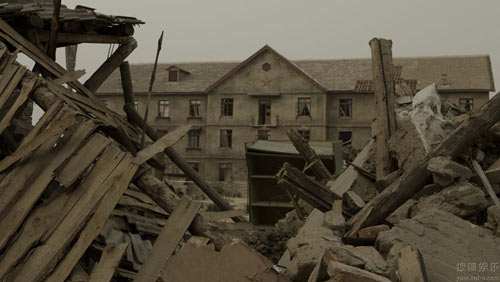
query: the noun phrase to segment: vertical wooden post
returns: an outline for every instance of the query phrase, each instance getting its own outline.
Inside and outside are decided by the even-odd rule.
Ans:
[[[55,60],[56,58],[57,38],[59,30],[59,17],[61,4],[61,0],[53,0],[53,14],[51,26],[51,29],[47,51],[48,56]]]
[[[396,130],[394,90],[394,83],[392,59],[392,40],[373,38],[369,43],[372,55],[372,65],[373,79],[375,91],[377,118],[377,132],[376,141],[377,146],[376,155],[376,177],[378,181],[394,170],[394,162],[390,159],[388,143],[390,137]]]
[[[65,47],[66,68],[67,72],[71,72],[75,71],[76,65],[77,45],[70,45]]]
[[[128,103],[134,105],[135,107],[134,102],[135,98],[134,97],[133,87],[130,69],[128,61],[125,61],[120,64],[120,71],[122,86],[124,94],[124,99],[126,105]]]

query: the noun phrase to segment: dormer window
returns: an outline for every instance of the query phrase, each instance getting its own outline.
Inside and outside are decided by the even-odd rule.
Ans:
[[[179,80],[179,70],[177,69],[172,69],[168,71],[168,81],[171,82],[178,82]]]

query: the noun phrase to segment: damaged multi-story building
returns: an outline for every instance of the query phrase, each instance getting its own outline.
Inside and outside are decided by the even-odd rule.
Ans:
[[[223,181],[246,180],[247,176],[245,153],[245,144],[257,140],[288,140],[286,130],[295,129],[310,141],[352,141],[354,148],[362,148],[368,141],[372,133],[371,127],[375,117],[375,99],[372,78],[371,59],[298,60],[293,62],[266,45],[243,61],[237,62],[167,63],[158,65],[149,111],[148,122],[162,134],[180,125],[188,123],[194,126],[186,138],[173,147],[208,181]],[[494,91],[494,83],[489,55],[468,55],[463,56],[415,57],[394,58],[394,76],[396,87],[396,97],[411,94],[433,83],[437,84],[439,94],[462,108],[469,110],[477,109],[488,101],[490,91]],[[137,110],[141,113],[145,112],[148,90],[153,64],[136,64],[131,67]],[[119,71],[115,71],[98,90],[98,97],[114,110],[123,114],[123,95]]]

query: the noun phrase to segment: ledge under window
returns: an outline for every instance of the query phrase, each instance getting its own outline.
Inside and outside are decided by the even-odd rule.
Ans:
[[[203,118],[200,116],[189,116],[187,117],[188,121],[190,119],[196,119],[200,120]]]
[[[201,148],[199,147],[188,147],[187,146],[186,151],[201,151]]]
[[[158,116],[157,115],[156,120],[170,120],[170,117],[164,117]]]

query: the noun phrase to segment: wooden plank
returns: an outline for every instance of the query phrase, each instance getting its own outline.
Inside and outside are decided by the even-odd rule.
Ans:
[[[91,76],[84,84],[85,87],[92,92],[95,92],[109,76],[112,72],[116,70],[119,66],[133,51],[137,46],[137,42],[132,37],[128,44],[120,45],[116,50]]]
[[[409,245],[399,251],[398,262],[398,269],[401,282],[428,282],[428,279],[424,262],[423,257],[417,247],[413,245]]]
[[[133,37],[125,36],[108,35],[98,34],[87,34],[77,33],[79,34],[71,33],[58,33],[58,43],[63,44],[73,44],[90,43],[113,44],[129,44]],[[41,42],[47,42],[49,38],[49,33],[45,31],[41,30],[37,32],[37,33]]]
[[[94,269],[90,277],[90,282],[110,282],[117,268],[122,257],[128,246],[128,243],[122,243],[120,244],[111,244],[107,245],[102,253],[101,258],[98,264]]]
[[[53,14],[51,24],[50,36],[49,37],[47,51],[48,56],[54,60],[55,62],[56,58],[56,51],[58,39],[59,27],[59,21],[61,5],[61,0],[53,0]]]
[[[77,153],[75,156],[73,156],[56,177],[56,180],[59,181],[60,185],[64,187],[68,187],[72,185],[77,179],[95,160],[104,150],[111,142],[109,139],[98,133],[95,133],[90,139]]]
[[[310,164],[310,167],[316,176],[321,180],[328,180],[332,178],[331,174],[324,164],[316,154],[314,150],[310,147],[308,143],[304,141],[303,137],[298,133],[292,129],[288,131],[287,130],[287,134],[292,143],[299,153],[305,160],[306,164]]]
[[[184,235],[186,231],[201,207],[200,203],[190,201],[186,198],[183,198],[169,218],[162,232],[157,239],[155,243],[151,254],[146,263],[142,265],[133,282],[155,282],[164,266],[167,261]]]
[[[25,67],[21,66],[16,72],[4,90],[0,95],[0,109],[4,107],[10,96],[24,76],[26,74],[27,70]]]
[[[154,157],[155,155],[164,151],[165,149],[170,147],[177,143],[190,129],[191,131],[192,125],[184,125],[177,127],[174,131],[169,132],[149,146],[138,152],[136,158],[133,160],[139,165]]]
[[[4,130],[8,127],[13,117],[17,111],[26,101],[37,81],[36,77],[25,83],[24,82],[21,91],[19,95],[12,106],[11,106],[6,114],[2,119],[0,122],[0,134],[2,134]]]
[[[39,133],[56,115],[57,114],[61,112],[62,104],[62,100],[59,99],[58,98],[42,116],[33,129],[23,138],[21,142],[20,147],[25,145],[33,140]]]
[[[131,238],[131,243],[134,254],[137,259],[137,263],[144,264],[148,258],[151,252],[152,248],[152,246],[150,242],[142,239],[140,234],[132,233],[128,233],[130,240]]]
[[[151,204],[145,203],[139,201],[134,198],[123,195],[120,199],[118,203],[119,204],[123,206],[126,206],[136,208],[143,210],[146,210],[154,212],[159,214],[166,215],[170,215],[160,207],[155,204]]]
[[[70,45],[65,47],[66,68],[67,72],[71,72],[75,71],[76,63],[76,59],[78,47],[78,45]]]
[[[232,211],[215,212],[211,212],[205,211],[201,213],[201,215],[209,220],[213,221],[217,221],[234,217],[240,216],[244,216],[248,213],[244,210],[230,210]]]
[[[106,206],[106,219],[113,209],[117,200],[113,202],[107,196],[111,191],[116,199],[116,194],[121,195],[135,173],[137,166],[131,164],[131,159],[130,154],[126,154],[111,174],[106,173],[99,177],[91,179],[92,184],[87,189],[87,193],[78,201],[70,212],[44,244],[35,249],[25,263],[17,268],[16,275],[12,282],[33,282],[43,280],[51,271],[64,249],[75,237],[78,233],[95,206],[99,206],[92,218],[98,214],[102,216],[99,210],[103,204]],[[87,229],[89,228],[94,230],[92,241],[101,230],[102,226],[94,225],[91,219],[86,225],[79,237],[72,250],[76,247],[83,247],[87,249],[91,242],[84,246],[78,244]],[[81,256],[76,257],[70,252],[65,258],[76,259],[76,262],[68,270],[67,276]],[[120,153],[118,159],[125,154]]]
[[[91,121],[88,121],[81,124],[72,135],[68,137],[55,147],[50,158],[46,158],[44,165],[44,168],[31,183],[27,182],[27,188],[23,194],[10,210],[8,210],[5,217],[0,222],[0,249],[5,247],[9,239],[17,230],[41,195],[45,190],[47,186],[53,178],[54,172],[68,157],[72,155],[79,145],[90,133],[95,128],[95,124]],[[52,146],[52,144],[47,145]]]
[[[376,142],[377,146],[376,159],[377,164],[376,169],[376,177],[378,181],[395,169],[393,160],[390,158],[388,143],[390,137],[396,130],[394,90],[394,82],[392,56],[392,40],[373,38],[369,43],[371,48],[372,60],[372,64],[373,82],[375,90],[377,121],[377,135]]]
[[[59,78],[53,80],[54,83],[59,85],[77,80],[81,77],[86,73],[85,70],[77,70],[75,71],[69,72],[65,74]]]
[[[99,204],[95,212],[80,234],[77,240],[73,245],[71,249],[64,258],[57,266],[54,272],[47,278],[46,282],[64,282],[74,267],[80,259],[94,239],[99,235],[106,221],[124,192],[127,188],[138,167],[132,162],[133,156],[127,154],[122,161],[120,165],[106,181],[104,185],[111,186]]]
[[[129,65],[128,61],[124,61],[124,62],[120,64],[120,71],[122,86],[123,91],[124,95],[125,104],[129,103],[130,104],[134,105],[135,101],[133,87],[131,74]]]
[[[2,75],[0,81],[0,93],[3,93],[4,90],[12,79],[12,78],[16,72],[17,72],[20,67],[19,65],[12,63],[11,63],[7,65],[2,73]]]
[[[496,206],[500,208],[500,201],[494,191],[486,175],[482,169],[479,163],[475,160],[473,160],[472,163],[474,169],[480,178],[490,197]]]
[[[19,160],[55,136],[60,136],[64,131],[77,122],[76,117],[72,114],[68,114],[66,117],[60,120],[53,123],[50,128],[44,131],[39,135],[28,143],[23,146],[19,147],[12,155],[8,156],[1,161],[0,162],[0,172],[6,169]]]

